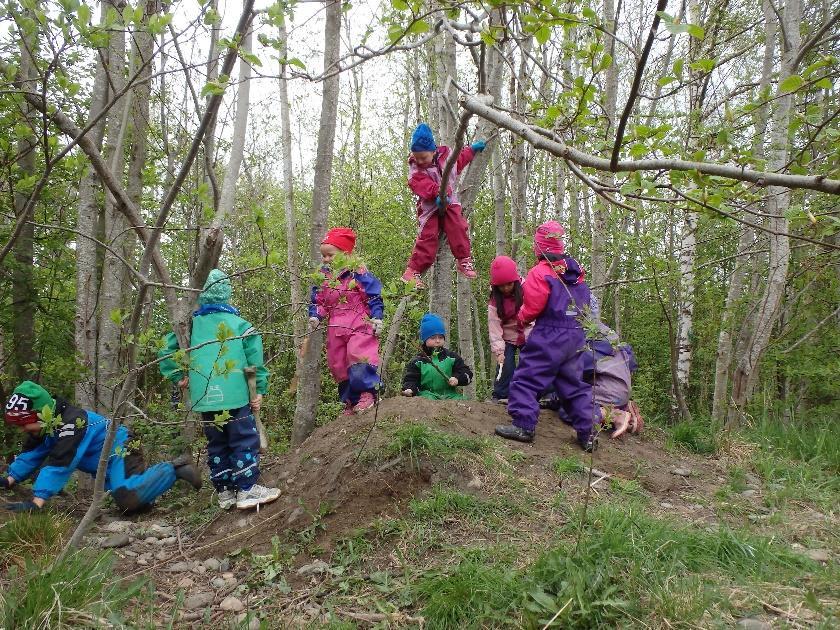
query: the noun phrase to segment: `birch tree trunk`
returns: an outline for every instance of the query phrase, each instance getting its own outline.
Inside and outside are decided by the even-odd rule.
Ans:
[[[519,268],[524,270],[525,264],[526,250],[521,246],[525,233],[525,218],[527,214],[527,199],[528,185],[526,153],[526,146],[525,141],[517,137],[513,137],[510,151],[511,185],[511,257],[516,261]],[[526,53],[530,52],[533,46],[533,41],[531,37],[525,37],[520,44],[521,51],[520,62],[515,80],[512,76],[510,97],[513,104],[514,117],[521,121],[526,119],[525,111],[528,103],[528,94],[526,88],[526,83],[528,79],[528,70]]]
[[[311,220],[310,257],[312,267],[320,264],[319,245],[326,231],[328,219],[334,143],[337,120],[337,110],[340,84],[339,73],[335,73],[323,81],[322,101],[313,187]],[[300,376],[293,423],[292,444],[299,445],[314,431],[321,382],[320,375],[320,359],[324,344],[323,328],[310,333],[306,351],[300,359],[298,372]],[[324,60],[325,72],[336,71],[340,52],[341,4],[338,0],[327,0],[326,9]]]
[[[12,332],[11,373],[17,382],[35,377],[35,372],[28,366],[36,361],[34,346],[35,301],[37,293],[34,283],[33,265],[34,261],[34,225],[27,223],[14,244],[13,254],[14,260],[11,271],[12,317]],[[30,177],[35,173],[36,165],[38,114],[34,107],[24,100],[22,106],[27,122],[18,127],[27,129],[18,137],[16,149],[18,157],[15,161],[21,179]],[[40,90],[37,80],[38,74],[35,57],[38,45],[36,30],[20,40],[20,64],[18,75],[21,81],[21,89],[28,91]],[[13,202],[16,218],[23,215],[29,199],[28,191],[20,190],[15,186]],[[23,14],[34,19],[34,13],[26,8]]]
[[[727,421],[730,425],[739,423],[746,404],[751,396],[757,377],[760,360],[768,346],[771,333],[779,315],[779,309],[784,293],[790,260],[789,225],[786,214],[790,204],[790,189],[770,185],[766,197],[767,227],[773,232],[768,234],[769,246],[769,258],[768,279],[760,301],[753,332],[746,351],[740,359],[733,378],[732,402]],[[771,134],[768,165],[769,172],[781,171],[788,162],[790,145],[790,122],[794,96],[778,90]],[[780,85],[788,77],[796,73],[795,61],[801,45],[800,21],[802,8],[800,0],[789,0],[782,9],[783,31],[786,41],[781,58],[781,68],[778,79]]]
[[[293,329],[296,347],[304,332],[305,323],[302,285],[300,270],[294,202],[294,184],[292,150],[292,136],[290,120],[290,103],[288,89],[288,65],[281,62],[279,85],[283,171],[284,209],[287,246],[287,262],[290,285],[290,299],[293,311]],[[279,52],[282,61],[288,58],[288,35],[285,20],[279,25]]]

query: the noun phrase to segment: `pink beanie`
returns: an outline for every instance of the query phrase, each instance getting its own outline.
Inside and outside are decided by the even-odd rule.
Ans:
[[[565,232],[562,226],[556,221],[548,221],[537,228],[534,238],[534,253],[538,257],[544,254],[551,254],[560,255],[564,254],[565,247],[562,238]]]
[[[509,257],[505,256],[497,256],[492,262],[490,268],[490,282],[492,286],[502,285],[520,280],[519,272],[515,261]]]

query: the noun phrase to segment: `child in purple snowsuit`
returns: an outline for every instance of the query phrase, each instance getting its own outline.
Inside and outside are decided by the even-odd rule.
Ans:
[[[523,324],[536,323],[520,355],[520,361],[511,382],[508,400],[508,410],[513,424],[497,426],[495,432],[502,437],[524,442],[533,441],[540,408],[539,396],[553,385],[577,435],[578,444],[589,453],[598,446],[593,426],[600,418],[600,412],[593,404],[592,387],[583,380],[582,350],[585,344],[584,330],[578,318],[590,304],[590,291],[584,280],[585,273],[579,262],[564,253],[563,228],[555,220],[538,226],[534,239],[534,251],[539,262],[529,272],[523,285],[523,304],[518,315]]]

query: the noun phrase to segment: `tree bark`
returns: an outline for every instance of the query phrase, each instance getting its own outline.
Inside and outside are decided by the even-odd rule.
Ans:
[[[312,266],[318,266],[320,261],[319,245],[327,229],[334,143],[337,120],[337,110],[340,84],[338,73],[334,73],[323,82],[322,102],[313,188],[311,223],[310,258]],[[311,434],[315,427],[317,406],[320,393],[320,360],[324,340],[323,329],[311,332],[297,372],[300,376],[293,424],[292,443],[296,445],[301,443]],[[324,60],[325,73],[336,67],[340,52],[341,4],[338,0],[327,0],[326,9]]]

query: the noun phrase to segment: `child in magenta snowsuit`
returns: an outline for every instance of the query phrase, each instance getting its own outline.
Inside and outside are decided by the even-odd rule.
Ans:
[[[525,442],[533,441],[540,408],[539,396],[553,385],[562,401],[562,405],[576,432],[578,444],[589,453],[598,446],[593,426],[600,418],[600,412],[593,403],[592,387],[583,380],[582,352],[586,339],[579,318],[590,305],[590,291],[584,280],[584,271],[578,262],[564,253],[563,228],[554,220],[539,226],[534,237],[534,250],[539,262],[529,272],[523,285],[523,304],[518,315],[523,324],[536,322],[520,355],[520,362],[511,380],[508,408],[513,424],[496,426],[496,433],[502,437]]]
[[[498,256],[492,261],[490,269],[491,293],[488,305],[488,329],[491,351],[499,367],[493,386],[492,401],[506,403],[508,397],[510,381],[515,369],[517,354],[525,342],[525,326],[518,320],[518,314],[523,302],[522,283],[515,261],[506,256]]]
[[[417,197],[417,211],[419,223],[419,232],[410,258],[402,279],[406,282],[416,281],[418,289],[424,287],[420,276],[433,265],[437,254],[440,232],[446,233],[452,253],[456,260],[458,271],[468,278],[473,279],[477,276],[472,257],[467,222],[462,213],[462,208],[457,195],[457,184],[460,173],[473,159],[476,153],[484,150],[486,142],[479,141],[463,148],[457,157],[448,180],[445,199],[439,196],[443,171],[451,152],[449,147],[436,145],[430,128],[423,122],[415,130],[412,136],[408,186]]]
[[[355,271],[343,268],[335,274],[329,265],[339,251],[350,254],[355,246],[356,236],[352,229],[340,227],[328,231],[321,244],[323,284],[312,288],[309,311],[311,328],[315,327],[325,318],[328,324],[326,345],[328,366],[338,385],[340,400],[345,403],[344,416],[366,410],[375,404],[378,383],[379,346],[378,337],[381,331],[384,307],[381,295],[382,286],[380,280],[363,267]]]

